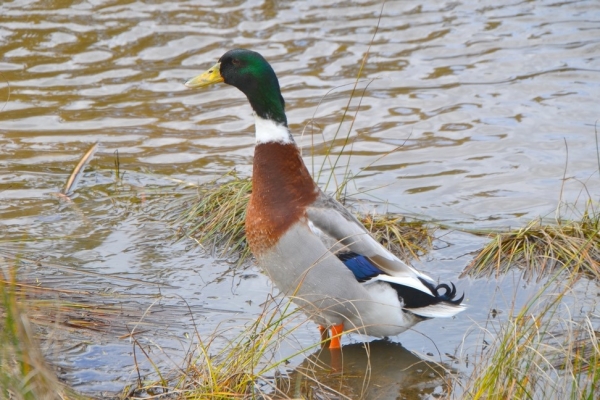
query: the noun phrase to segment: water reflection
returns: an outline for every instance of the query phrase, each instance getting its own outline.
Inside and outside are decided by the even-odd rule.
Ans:
[[[332,362],[331,355],[328,349],[319,350],[308,357],[286,377],[277,380],[277,389],[292,398],[323,398],[376,399],[414,399],[423,398],[428,395],[445,393],[446,389],[444,380],[447,374],[452,373],[451,367],[426,361],[405,348],[401,344],[383,340],[379,340],[366,343],[359,343],[347,345],[342,347],[341,369],[333,373],[331,367]]]

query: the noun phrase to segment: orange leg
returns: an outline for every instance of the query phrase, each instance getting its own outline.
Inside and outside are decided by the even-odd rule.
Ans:
[[[321,345],[323,349],[325,347],[327,343],[329,338],[329,334],[328,329],[320,325],[319,325],[318,329],[319,328],[321,339]]]
[[[340,339],[343,332],[344,325],[343,324],[335,325],[331,326],[331,338],[329,346],[330,349],[340,349],[341,347]]]
[[[326,345],[329,341],[329,346],[331,360],[330,361],[332,370],[339,373],[342,369],[342,356],[340,339],[343,332],[344,325],[343,323],[338,325],[334,325],[330,327],[331,331],[331,336],[329,336],[329,330],[323,326],[319,326],[319,330],[321,335],[321,345],[323,349]]]

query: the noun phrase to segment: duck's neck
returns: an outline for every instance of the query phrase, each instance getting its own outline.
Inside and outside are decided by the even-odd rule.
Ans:
[[[256,144],[264,144],[274,142],[284,144],[294,143],[293,138],[286,124],[277,122],[271,119],[264,119],[259,114],[255,113]]]
[[[275,142],[258,143],[255,148],[252,183],[253,188],[246,219],[246,232],[252,251],[256,255],[273,244],[293,224],[303,217],[306,206],[315,200],[319,192],[301,157],[298,149],[293,141],[289,143]]]

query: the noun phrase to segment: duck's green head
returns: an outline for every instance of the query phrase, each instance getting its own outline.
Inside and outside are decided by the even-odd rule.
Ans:
[[[191,88],[198,88],[208,86],[215,83],[223,82],[236,87],[246,95],[253,109],[258,116],[264,119],[272,120],[277,123],[287,126],[287,121],[285,113],[285,104],[281,94],[278,79],[269,63],[258,52],[242,49],[233,49],[224,54],[214,66],[205,72],[187,81],[185,85]]]

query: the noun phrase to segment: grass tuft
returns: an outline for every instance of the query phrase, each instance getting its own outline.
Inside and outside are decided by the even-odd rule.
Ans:
[[[159,381],[142,383],[127,395],[133,395],[170,393],[177,399],[236,399],[281,397],[273,394],[278,392],[273,376],[279,367],[287,364],[288,360],[307,350],[303,349],[283,359],[276,356],[281,342],[308,320],[287,300],[285,304],[279,304],[272,298],[265,303],[262,313],[250,323],[243,327],[239,327],[239,334],[232,340],[226,339],[232,332],[217,329],[208,337],[203,337],[196,331],[196,344],[193,352],[187,356],[183,366],[175,370],[171,377],[163,378]],[[315,343],[312,347],[318,347],[320,343]]]
[[[546,276],[560,268],[568,268],[600,281],[600,214],[589,206],[579,221],[568,221],[558,220],[556,224],[544,224],[541,220],[533,221],[525,227],[514,231],[493,234],[492,239],[479,253],[463,272],[462,276],[469,275],[475,277],[502,275],[515,266],[522,268],[525,279],[529,280],[534,276]]]
[[[416,259],[423,255],[427,254],[432,245],[434,231],[435,227],[429,226],[425,222],[413,220],[407,220],[404,216],[387,214],[380,215],[374,214],[358,215],[360,221],[371,233],[376,240],[393,253],[406,260],[411,258]]]
[[[200,245],[213,251],[217,250],[217,255],[221,257],[236,257],[239,265],[250,258],[250,251],[245,238],[244,224],[247,206],[251,191],[251,178],[239,178],[234,170],[215,180],[198,188],[197,200],[174,222],[180,225],[179,232],[179,237],[190,237]]]
[[[483,342],[479,360],[475,360],[474,369],[470,377],[466,380],[462,398],[475,400],[551,398],[570,399],[598,399],[600,384],[600,348],[599,333],[592,322],[597,316],[593,310],[597,307],[597,301],[593,299],[584,313],[578,316],[572,314],[569,302],[574,301],[581,307],[585,303],[590,303],[589,299],[573,299],[573,288],[581,275],[572,272],[565,278],[565,271],[556,274],[520,309],[515,310],[495,332],[486,331],[486,338]]]
[[[52,370],[45,361],[38,343],[35,338],[35,334],[25,312],[22,308],[19,296],[15,289],[16,279],[16,267],[9,270],[10,277],[6,277],[0,269],[0,397],[4,399],[31,400],[78,399],[84,398],[61,384]]]

